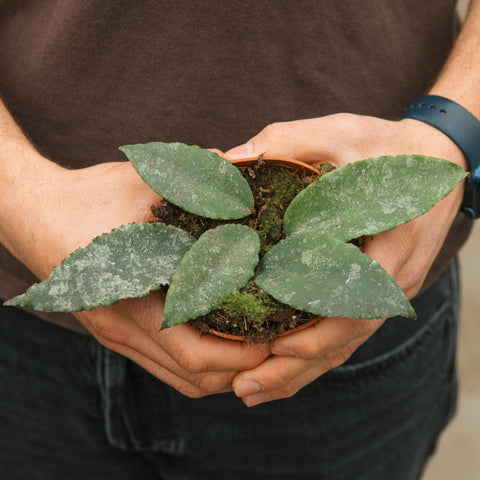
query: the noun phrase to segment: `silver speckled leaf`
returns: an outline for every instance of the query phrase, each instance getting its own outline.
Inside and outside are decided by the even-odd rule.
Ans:
[[[393,157],[387,156],[359,161],[337,169],[325,175],[301,192],[290,204],[284,218],[284,231],[288,234],[314,229],[346,241],[365,235],[373,235],[393,228],[425,213],[457,186],[466,175],[461,167],[445,160],[431,157],[402,155]]]
[[[194,238],[180,229],[162,224],[133,223],[113,230],[109,233],[97,237],[86,247],[77,249],[59,265],[55,267],[52,273],[45,281],[33,285],[23,294],[8,300],[5,305],[29,307],[41,311],[51,311],[66,312],[91,310],[99,305],[109,306],[116,303],[123,298],[140,297],[169,283],[175,269],[184,255],[195,242]]]
[[[343,242],[331,236],[314,232],[303,232],[288,237],[277,244],[263,257],[254,280],[262,289],[278,300],[295,308],[328,317],[334,316],[358,318],[379,318],[399,315],[415,318],[415,313],[408,300],[396,282],[380,265],[354,246]]]
[[[162,329],[180,324],[208,313],[216,308],[226,294],[233,292],[245,286],[249,279],[253,277],[254,271],[259,259],[258,255],[260,247],[259,237],[254,231],[244,225],[232,224],[227,224],[205,232],[184,257],[173,276],[166,298]]]
[[[190,146],[180,143],[169,143],[154,142],[146,144],[128,145],[120,148],[126,155],[140,176],[154,191],[172,203],[192,213],[202,216],[215,219],[239,219],[250,214],[254,206],[254,198],[249,186],[238,169],[229,162],[215,153],[197,146]]]

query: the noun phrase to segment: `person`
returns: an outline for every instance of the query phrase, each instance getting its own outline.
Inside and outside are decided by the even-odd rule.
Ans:
[[[434,127],[412,119],[396,120],[406,104],[426,91],[452,99],[480,118],[479,69],[475,54],[480,33],[480,0],[473,0],[465,24],[447,61],[453,40],[455,1],[341,2],[312,1],[176,2],[103,2],[88,0],[81,2],[0,2],[0,90],[5,104],[0,111],[0,295],[4,300],[24,290],[35,278],[44,279],[63,258],[98,235],[128,222],[150,220],[150,206],[159,200],[115,149],[120,145],[157,140],[176,141],[221,149],[229,159],[267,153],[288,156],[314,164],[327,160],[337,166],[372,156],[415,153],[441,157],[469,168],[463,153],[453,141]],[[265,345],[254,346],[201,335],[187,324],[159,332],[164,301],[158,293],[71,315],[39,313],[1,306],[0,476],[10,479],[160,478],[419,479],[440,433],[454,412],[456,395],[455,344],[458,313],[458,277],[455,256],[470,231],[471,221],[458,213],[464,192],[462,184],[426,215],[367,241],[366,253],[379,261],[412,299],[420,320],[327,318],[310,328]]]

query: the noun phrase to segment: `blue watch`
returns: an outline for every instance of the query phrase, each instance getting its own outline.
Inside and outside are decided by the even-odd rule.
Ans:
[[[470,174],[467,180],[462,210],[470,219],[480,218],[480,121],[467,110],[458,104],[444,97],[432,95],[427,95],[419,98],[407,107],[399,118],[412,118],[422,121],[438,129],[448,136],[463,152],[469,164]]]

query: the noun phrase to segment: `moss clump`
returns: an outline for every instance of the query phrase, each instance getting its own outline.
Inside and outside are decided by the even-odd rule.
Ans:
[[[261,323],[279,307],[274,304],[271,297],[257,287],[249,283],[244,289],[231,293],[224,297],[219,308],[223,310],[232,317],[239,316],[248,320],[252,320]]]
[[[284,168],[275,168],[266,167],[256,172],[256,182],[250,185],[256,196],[257,215],[253,227],[259,235],[261,243],[261,255],[263,256],[271,247],[279,242],[284,236],[282,233],[282,223],[285,210],[293,199],[307,186],[319,177],[300,176],[288,169]]]
[[[336,166],[335,168],[332,164],[325,162],[326,163],[322,163],[319,165],[317,167],[321,174],[322,175],[323,175],[332,171],[335,170]]]

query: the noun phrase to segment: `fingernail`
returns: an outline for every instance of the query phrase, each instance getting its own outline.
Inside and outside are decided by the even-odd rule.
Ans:
[[[239,397],[243,397],[261,392],[262,392],[263,388],[261,385],[255,382],[249,381],[243,381],[238,384],[235,389],[235,394]]]
[[[227,152],[228,157],[234,159],[243,158],[247,157],[252,156],[253,150],[253,146],[252,144],[249,140],[247,143],[243,144],[232,149]]]
[[[269,394],[265,393],[258,393],[246,397],[243,400],[246,405],[246,406],[251,407],[267,402],[271,401],[271,398]]]

